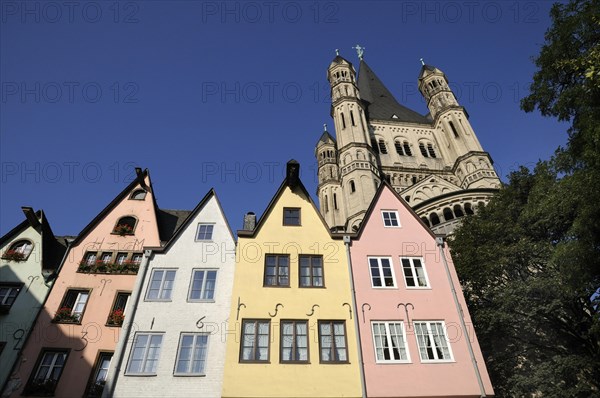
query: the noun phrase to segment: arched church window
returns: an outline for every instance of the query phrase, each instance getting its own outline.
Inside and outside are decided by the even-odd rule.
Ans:
[[[444,208],[443,211],[443,215],[445,220],[448,221],[454,219],[454,215],[451,209],[449,208]]]
[[[356,183],[352,180],[350,180],[349,183],[350,188],[350,192],[353,193],[356,191],[355,184]]]
[[[449,125],[453,133],[455,138],[458,138],[459,136],[459,135],[452,121],[449,121]]]
[[[434,150],[433,146],[430,142],[427,146],[428,152],[431,158],[436,158],[436,154]]]
[[[341,111],[340,113],[342,125],[342,128],[345,129],[346,127],[345,118],[343,113]]]
[[[324,197],[323,206],[324,212],[328,212],[329,211],[328,206],[328,195],[325,195]]]
[[[458,205],[455,205],[453,209],[454,209],[454,213],[457,218],[465,216],[460,205],[456,204]]]
[[[434,212],[435,213],[431,213],[429,219],[430,217],[431,226],[434,226],[440,224],[440,220],[438,214]]]
[[[404,153],[402,145],[398,140],[394,140],[396,141],[394,143],[397,154],[401,156],[404,156]]]
[[[407,201],[405,202],[410,202],[410,196],[408,195],[403,198]]]
[[[144,200],[146,196],[146,191],[143,189],[139,189],[137,190],[136,190],[131,194],[130,199],[135,200]]]
[[[431,227],[430,226],[429,220],[425,217],[421,217],[421,219],[425,224],[427,227]]]
[[[382,154],[386,154],[388,153],[386,145],[384,140],[382,139],[380,139],[378,143],[379,145],[379,150]]]
[[[470,203],[465,203],[464,207],[466,215],[473,215],[474,213],[473,211]]]
[[[419,143],[419,148],[421,153],[423,157],[429,157],[429,155],[427,151],[424,143],[422,142]]]
[[[412,156],[412,153],[408,141],[404,141],[403,146],[405,155],[408,156]]]
[[[377,142],[373,137],[371,140],[371,145],[375,153],[379,154],[379,148]]]
[[[355,121],[353,114],[353,111],[350,111],[351,122],[352,126],[356,126]]]
[[[333,195],[333,199],[334,209],[337,210],[338,208],[337,199],[337,195],[335,192]]]

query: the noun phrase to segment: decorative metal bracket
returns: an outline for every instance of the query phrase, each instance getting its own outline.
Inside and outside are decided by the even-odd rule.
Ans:
[[[410,316],[409,318],[408,308],[410,305],[411,310],[414,310],[414,305],[411,303],[399,303],[397,306],[397,308],[404,307],[404,310],[409,331],[411,327]]]
[[[315,311],[316,306],[317,307],[321,308],[320,307],[318,304],[314,304],[311,309],[311,312],[306,314],[306,315],[310,317],[310,316],[314,315]]]
[[[273,314],[272,315],[269,311],[269,315],[270,317],[274,317],[276,316],[278,312],[278,309],[281,305],[281,308],[284,308],[283,304],[279,303],[277,303],[275,307],[275,313]]]
[[[239,320],[240,307],[241,309],[242,305],[245,309],[246,307],[246,305],[245,304],[240,302],[240,297],[238,297],[238,301],[237,310],[236,320]]]
[[[363,318],[363,323],[365,323],[365,306],[368,306],[368,311],[372,310],[371,309],[371,307],[369,303],[363,303],[361,307]]]
[[[20,349],[19,345],[24,336],[25,332],[24,329],[18,329],[13,333],[13,337],[15,340],[15,344],[13,348],[13,350],[18,350]]]
[[[107,279],[103,278],[100,282],[102,283],[102,288],[100,293],[99,296],[103,296],[102,295],[107,283],[111,283],[112,282],[111,279]]]
[[[207,317],[205,316],[201,317],[196,323],[196,327],[200,329],[202,329],[204,326],[203,320]]]
[[[343,303],[342,306],[347,306],[349,311],[350,319],[352,319],[352,308],[350,304],[348,303]]]
[[[39,276],[30,275],[29,277],[28,275],[28,280],[30,280],[30,281],[27,287],[26,292],[30,289],[30,287],[35,280],[39,278]]]

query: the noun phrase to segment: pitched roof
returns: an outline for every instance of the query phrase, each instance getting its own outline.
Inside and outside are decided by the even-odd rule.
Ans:
[[[307,199],[312,206],[317,215],[321,221],[324,227],[333,239],[341,239],[343,234],[332,233],[317,207],[299,177],[299,163],[293,159],[287,162],[287,171],[286,176],[260,218],[257,222],[253,230],[238,230],[237,233],[238,237],[254,237],[259,231],[272,211],[275,205],[283,193],[285,188],[289,186],[292,191],[298,189]]]
[[[324,131],[319,140],[317,143],[317,147],[321,142],[323,143],[327,143],[331,142],[331,143],[335,144],[336,142],[335,138],[327,131]]]
[[[358,78],[358,88],[360,92],[361,98],[367,102],[367,116],[369,120],[375,119],[380,120],[390,120],[426,124],[430,124],[430,120],[424,116],[399,104],[391,93],[366,63],[364,60],[361,60]]]
[[[179,210],[157,209],[157,221],[158,225],[159,235],[161,242],[169,241],[173,237],[175,233],[178,229],[184,222],[188,218],[192,211],[186,210]]]
[[[360,239],[363,231],[375,208],[378,201],[384,189],[389,189],[399,202],[422,226],[435,240],[436,236],[432,231],[423,221],[418,215],[411,207],[393,188],[387,181],[383,180],[378,189],[371,202],[369,207],[366,212],[363,218],[359,229],[353,237],[353,239]]]
[[[426,64],[424,64],[421,69],[420,71],[419,78],[420,79],[427,75],[436,71],[441,72],[439,69],[433,66]]]
[[[158,248],[151,248],[157,251],[166,251],[181,233],[188,227],[191,222],[211,198],[214,197],[220,210],[226,225],[233,240],[233,234],[227,219],[223,211],[219,200],[214,189],[212,187],[207,194],[201,199],[194,209],[190,211],[180,210],[159,210],[160,214],[159,219],[159,227],[163,222],[169,225],[162,228],[165,228],[165,233],[169,233],[169,238],[167,239],[165,244]],[[160,220],[164,218],[168,220],[166,222]],[[161,234],[161,241],[163,241],[162,236],[162,231]]]
[[[43,210],[39,210],[34,214],[31,208],[24,207],[23,209],[26,214],[28,210],[40,223],[35,225],[30,224],[36,220],[30,221],[28,217],[14,228],[10,231],[0,238],[0,244],[4,244],[14,238],[18,234],[30,226],[35,228],[39,227],[41,238],[42,249],[41,268],[44,269],[56,270],[60,266],[63,257],[67,249],[67,244],[66,239],[60,239],[60,237],[55,236],[52,230]]]

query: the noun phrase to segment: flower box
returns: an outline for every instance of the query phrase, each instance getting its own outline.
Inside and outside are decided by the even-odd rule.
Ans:
[[[113,233],[116,234],[123,236],[125,235],[129,235],[133,234],[133,228],[130,226],[126,224],[119,224],[113,229]]]
[[[14,250],[8,250],[2,255],[2,259],[8,260],[9,261],[13,261],[17,262],[26,260],[25,259],[25,255],[22,253],[18,251]]]
[[[107,323],[108,325],[117,326],[122,326],[122,325],[124,321],[124,310],[122,309],[116,309],[110,313]]]
[[[72,314],[72,309],[67,307],[62,307],[57,311],[53,320],[54,322],[67,323],[79,323],[80,319],[79,315]]]

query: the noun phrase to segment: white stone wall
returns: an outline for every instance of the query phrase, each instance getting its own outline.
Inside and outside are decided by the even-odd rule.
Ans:
[[[114,397],[156,397],[173,396],[182,397],[189,396],[218,397],[221,393],[225,353],[225,336],[224,329],[230,309],[235,259],[235,242],[216,199],[214,195],[199,212],[165,253],[155,253],[149,262],[132,331],[127,343],[116,385]],[[204,376],[174,376],[175,366],[181,332],[209,332],[207,359]],[[131,348],[136,332],[145,332],[164,333],[157,369],[156,376],[139,376],[127,375],[127,367]],[[204,268],[218,269],[214,298],[214,302],[188,302],[188,295],[193,269]],[[168,268],[177,270],[173,288],[172,300],[168,302],[147,301],[146,296],[152,271],[157,268]],[[194,241],[199,222],[206,223],[214,223],[213,239],[209,242]]]

